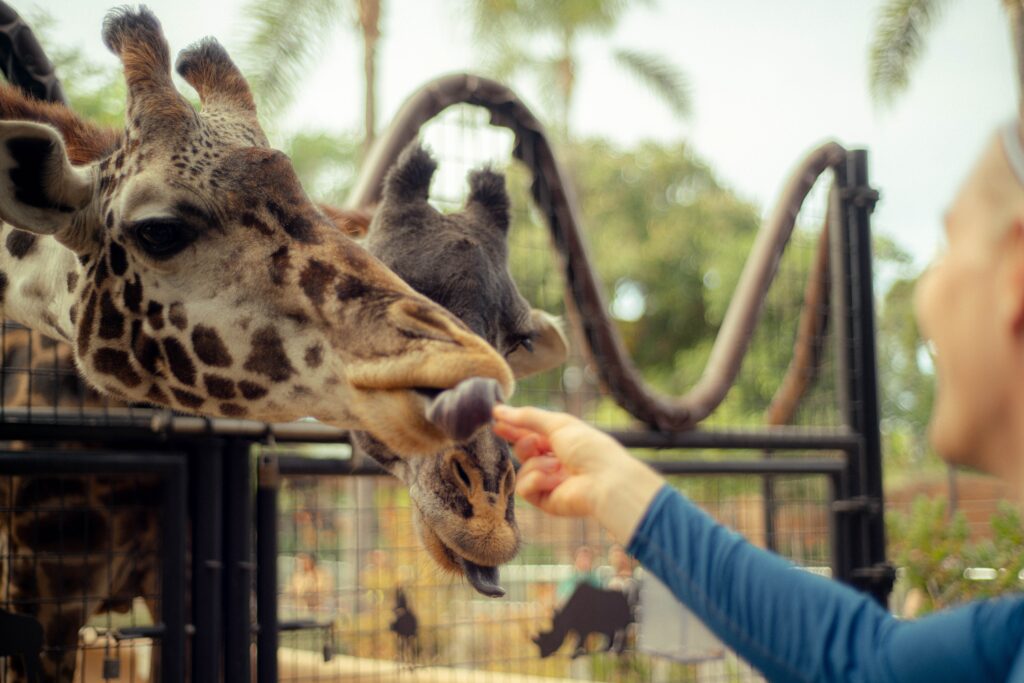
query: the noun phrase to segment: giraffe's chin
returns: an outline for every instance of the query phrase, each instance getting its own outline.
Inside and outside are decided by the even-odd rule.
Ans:
[[[433,559],[443,570],[452,574],[464,576],[475,589],[483,595],[490,597],[501,597],[505,596],[505,590],[498,584],[499,578],[499,567],[480,565],[463,556],[450,547],[424,522],[422,514],[414,505],[414,518],[424,546]]]

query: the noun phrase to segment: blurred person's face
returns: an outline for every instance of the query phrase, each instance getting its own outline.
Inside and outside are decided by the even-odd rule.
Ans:
[[[1017,473],[1019,453],[1007,452],[1024,402],[1020,401],[1024,364],[1022,337],[1024,323],[1024,190],[1011,168],[1002,143],[997,136],[988,145],[947,212],[945,230],[948,246],[919,280],[915,297],[915,307],[922,336],[930,341],[934,354],[937,388],[929,429],[930,442],[946,461],[998,474]]]
[[[592,566],[592,553],[588,550],[581,550],[576,553],[575,564],[578,571],[589,571]]]

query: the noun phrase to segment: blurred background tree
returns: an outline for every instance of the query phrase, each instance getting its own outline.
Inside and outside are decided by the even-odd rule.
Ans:
[[[240,66],[253,89],[263,119],[273,121],[282,114],[303,82],[302,75],[322,53],[328,42],[337,36],[340,27],[348,23],[357,33],[363,45],[363,63],[364,109],[362,139],[362,153],[368,150],[376,136],[377,118],[377,49],[381,34],[380,23],[383,0],[304,0],[298,3],[291,0],[251,0],[242,10],[248,36],[239,55]]]
[[[543,0],[468,0],[479,47],[485,58],[484,72],[502,81],[511,82],[525,75],[536,79],[542,92],[551,94],[550,102],[545,102],[555,113],[552,117],[555,130],[566,140],[569,135],[569,118],[580,64],[576,56],[578,40],[589,34],[601,36],[609,34],[630,8],[640,3],[627,0],[564,0],[556,3]],[[612,51],[613,60],[653,90],[681,118],[688,117],[692,108],[690,90],[686,76],[681,70],[658,55],[633,49],[617,48]]]
[[[939,19],[949,0],[887,0],[879,12],[873,37],[869,49],[869,86],[874,100],[881,104],[889,104],[909,87],[912,72],[924,51],[928,35]],[[1024,94],[1024,2],[1020,0],[999,0],[1005,9],[1009,23],[1016,59],[1018,82],[1018,95]]]

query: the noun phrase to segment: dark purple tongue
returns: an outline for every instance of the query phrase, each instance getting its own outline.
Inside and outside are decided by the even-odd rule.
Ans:
[[[499,571],[497,567],[483,567],[463,558],[460,560],[466,576],[469,581],[478,592],[486,596],[496,598],[505,596],[506,592],[499,584]]]
[[[503,400],[502,391],[498,382],[494,379],[470,378],[439,394],[431,401],[426,414],[427,419],[443,431],[456,442],[466,441],[480,428],[491,421],[491,411],[495,404]]]

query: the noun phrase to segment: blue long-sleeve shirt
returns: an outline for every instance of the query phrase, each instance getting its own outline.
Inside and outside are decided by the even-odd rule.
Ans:
[[[629,552],[652,572],[724,642],[773,681],[815,682],[822,681],[991,683],[1001,681],[1024,682],[1024,595],[979,601],[910,621],[896,619],[873,599],[841,583],[803,571],[785,559],[755,547],[711,518],[667,484],[655,497],[629,543]]]

